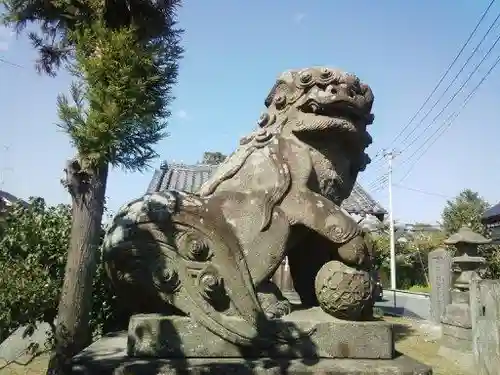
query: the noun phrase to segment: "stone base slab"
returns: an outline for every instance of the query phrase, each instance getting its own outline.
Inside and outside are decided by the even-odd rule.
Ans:
[[[440,344],[442,347],[446,347],[463,353],[467,353],[472,351],[472,341],[470,340],[458,338],[454,336],[445,335],[443,334],[441,338]]]
[[[472,352],[464,352],[464,351],[451,348],[443,346],[441,346],[438,351],[438,355],[445,358],[455,363],[459,368],[465,372],[475,375],[477,374],[477,370],[475,366],[474,358]]]
[[[466,304],[468,305],[470,301],[470,295],[469,291],[464,291],[452,290],[451,293],[451,299],[453,304]]]
[[[472,323],[470,313],[470,308],[468,304],[451,304],[445,307],[445,312],[441,318],[441,322],[444,324],[466,328],[472,328]]]
[[[80,362],[75,362],[71,375],[88,375],[92,374],[107,375],[202,375],[221,375],[225,374],[244,375],[306,375],[310,374],[325,375],[374,375],[378,374],[405,375],[432,375],[432,369],[408,357],[401,355],[389,360],[331,359],[320,359],[312,361],[261,358],[261,359],[229,358],[216,358],[164,359],[137,359],[125,357],[119,357],[115,355],[112,360],[104,358],[93,360],[80,358]]]
[[[458,339],[471,341],[472,343],[472,329],[465,328],[461,327],[448,325],[446,324],[442,324],[442,335],[444,335],[454,337]]]
[[[305,332],[313,330],[312,334],[290,347],[275,345],[265,351],[261,350],[257,347],[245,348],[243,353],[242,348],[228,342],[213,334],[195,321],[188,317],[174,316],[163,316],[154,314],[136,315],[130,319],[128,334],[128,355],[133,357],[176,358],[237,358],[242,356],[256,358],[262,357],[285,358],[342,358],[365,359],[391,359],[394,355],[394,345],[392,325],[381,321],[359,322],[345,321],[334,318],[324,312],[319,308],[295,311],[283,318],[280,324]],[[233,327],[243,322],[237,318],[226,318]]]

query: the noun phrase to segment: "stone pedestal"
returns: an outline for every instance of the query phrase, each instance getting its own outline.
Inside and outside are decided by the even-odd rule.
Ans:
[[[354,374],[358,375],[379,373],[384,374],[432,374],[431,369],[409,358],[397,354],[394,349],[392,325],[385,322],[355,322],[338,320],[326,314],[319,307],[293,312],[278,322],[290,331],[310,333],[288,346],[275,343],[267,347],[249,347],[244,349],[221,339],[188,317],[162,316],[153,314],[149,315],[138,315],[131,318],[128,331],[104,337],[87,348],[74,359],[73,374],[152,374],[279,374]],[[235,326],[242,322],[236,318],[227,318]]]
[[[452,304],[447,306],[446,311],[442,318],[442,340],[441,344],[450,348],[463,351],[469,353],[472,349],[472,325],[470,313],[470,308],[469,304],[460,303],[458,304]]]
[[[469,290],[453,290],[451,294],[452,302],[445,309],[445,311],[441,318],[442,330],[441,345],[438,354],[444,357],[450,358],[454,358],[462,369],[472,371],[474,364],[472,348],[472,324],[469,297]]]

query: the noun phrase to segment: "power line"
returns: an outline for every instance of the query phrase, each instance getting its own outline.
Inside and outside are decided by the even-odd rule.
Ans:
[[[418,162],[423,155],[451,125],[469,101],[479,87],[489,75],[497,63],[495,63],[490,70],[469,94],[462,104],[461,108],[448,116],[445,120],[431,136],[426,138],[422,144],[407,158],[402,162],[401,166],[410,163],[412,158],[416,156],[419,151],[426,146],[427,143],[431,141],[431,143],[417,159]],[[462,91],[489,56],[500,40],[500,33],[494,42],[486,53],[467,78],[450,98],[443,108],[437,113],[428,125],[424,128],[422,132],[411,140],[411,142],[400,152],[405,152],[419,140],[427,131],[430,128],[435,124],[438,119],[456,98],[458,94]],[[400,181],[403,181],[415,166],[416,162],[413,163],[408,171]],[[379,178],[373,182],[376,184],[379,182],[383,183],[383,178]],[[432,137],[438,133],[442,129],[443,129],[436,139],[432,141]],[[500,17],[500,14],[496,17],[495,24]],[[491,25],[488,31],[491,30],[493,25]],[[375,191],[380,189],[380,187],[375,190]]]
[[[443,108],[435,115],[431,121],[418,136],[413,138],[405,148],[401,151],[404,152],[407,150],[431,127],[444,112],[455,99],[459,93],[460,94],[475,73],[476,73],[489,56],[500,40],[500,33],[495,41],[486,53],[481,60],[475,67],[471,73],[469,74],[467,78],[458,89],[450,98]]]
[[[407,160],[409,160],[420,150],[424,147],[426,143],[430,141],[432,137],[434,137],[441,129],[441,131],[435,139],[431,141],[429,145],[417,158],[406,173],[400,180],[401,183],[410,173],[421,158],[428,150],[444,133],[453,123],[467,105],[471,99],[480,87],[495,68],[500,62],[500,54],[495,62],[475,87],[471,91],[462,104],[460,108],[449,116],[438,129],[427,138],[424,142]]]
[[[489,11],[496,0],[491,0],[491,1],[481,16],[476,25],[459,51],[438,82],[434,88],[431,92],[426,98],[423,103],[420,107],[411,118],[408,122],[392,141],[389,145],[393,145],[402,134],[406,131],[423,109],[437,90],[461,55],[473,37]]]
[[[430,109],[426,113],[419,122],[413,129],[401,142],[402,144],[422,125],[425,120],[441,101],[445,96],[451,87],[456,81],[465,68],[469,63],[479,49],[479,48],[486,39],[486,38],[497,23],[500,18],[500,12],[495,19],[491,24],[481,40],[477,45],[469,57],[448,85],[445,90],[434,103]],[[435,118],[442,114],[451,103],[456,96],[470,79],[472,75],[476,72],[479,67],[496,45],[500,39],[500,35],[491,47],[488,52],[483,58],[459,89],[446,104],[442,110],[438,114]],[[410,147],[412,143],[410,140],[409,144],[402,152]],[[429,125],[426,129],[431,126]]]
[[[372,182],[368,185],[367,184],[367,189],[372,191],[375,192],[379,190],[387,181],[387,173],[385,173]]]
[[[0,62],[5,64],[10,65],[14,67],[20,68],[24,68],[24,67],[20,65],[9,61],[5,59],[0,57]]]
[[[402,189],[412,191],[424,194],[426,195],[435,196],[447,199],[452,199],[453,197],[437,193],[427,191],[419,189],[409,187],[399,184],[394,183],[393,186]]]

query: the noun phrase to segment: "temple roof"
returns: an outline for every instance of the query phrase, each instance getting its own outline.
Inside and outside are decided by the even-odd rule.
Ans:
[[[481,219],[482,222],[486,224],[491,224],[495,223],[500,222],[500,203],[499,203],[494,206],[488,209],[483,215]]]
[[[1,190],[0,191],[0,200],[1,204],[3,204],[7,206],[9,206],[17,202],[19,202],[24,205],[28,205],[28,203],[21,199],[8,192]]]
[[[203,183],[207,181],[213,172],[217,169],[217,165],[195,164],[197,165],[175,164],[176,163],[168,164],[165,161],[160,168],[155,171],[147,191],[149,193],[167,190],[175,190],[196,193]],[[342,207],[350,213],[364,213],[373,215],[378,217],[382,220],[387,211],[376,201],[356,182],[351,195],[343,202]]]

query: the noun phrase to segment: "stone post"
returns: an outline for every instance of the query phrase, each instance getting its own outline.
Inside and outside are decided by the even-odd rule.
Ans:
[[[433,322],[439,324],[441,320],[441,317],[445,311],[446,306],[451,303],[451,254],[445,249],[439,248],[429,253],[428,257],[429,275],[429,282],[431,287],[430,298],[431,303],[430,308],[431,317]]]

